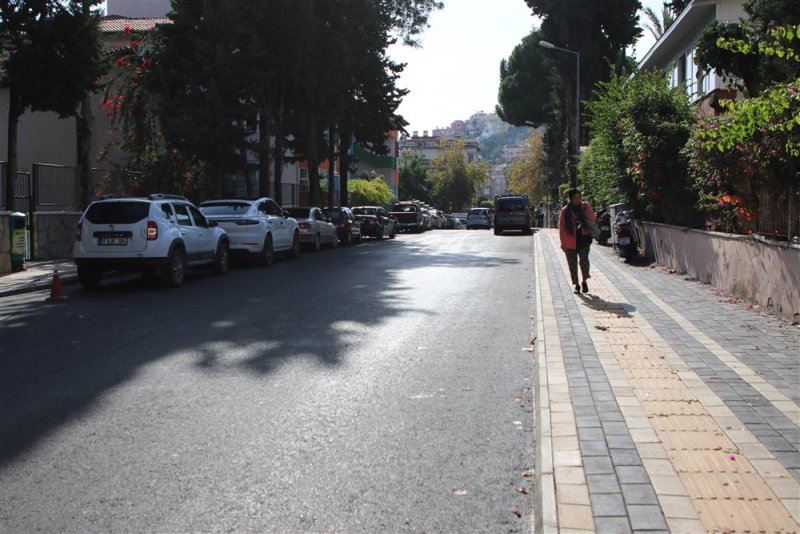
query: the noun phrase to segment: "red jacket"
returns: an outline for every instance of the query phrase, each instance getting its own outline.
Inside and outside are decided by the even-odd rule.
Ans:
[[[566,228],[565,219],[569,205],[561,209],[559,220],[559,231],[561,244],[561,248],[565,250],[572,249],[577,249],[577,240],[575,234],[569,234]],[[592,222],[596,222],[596,216],[588,202],[582,202],[582,206],[586,218]],[[571,213],[573,228],[577,228],[577,216],[573,213]],[[590,236],[589,229],[585,227],[580,230],[583,236]]]

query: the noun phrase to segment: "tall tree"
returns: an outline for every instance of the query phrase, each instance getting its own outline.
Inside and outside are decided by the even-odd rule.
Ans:
[[[19,118],[27,111],[53,111],[63,118],[76,116],[79,106],[89,91],[95,90],[104,68],[98,15],[88,9],[100,0],[71,0],[67,2],[51,0],[0,0],[0,42],[1,50],[0,87],[7,88],[9,94],[7,176],[4,194],[6,209],[14,209],[14,179],[17,169],[17,135]]]
[[[400,200],[410,200],[415,199],[427,203],[431,202],[431,185],[429,177],[429,171],[427,167],[419,154],[414,152],[406,152],[401,155],[399,169],[400,175],[399,194]]]
[[[544,171],[545,155],[542,131],[536,131],[526,140],[527,149],[521,158],[515,159],[508,168],[508,190],[514,193],[526,194],[531,200],[545,198],[548,194]]]
[[[516,46],[507,60],[502,60],[500,67],[500,81],[496,111],[499,117],[504,121],[514,125],[521,126],[531,123],[538,125],[546,122],[549,116],[547,109],[550,99],[552,76],[547,74],[552,68],[550,54],[538,45],[543,38],[541,30],[535,29]]]
[[[646,19],[645,27],[657,41],[661,37],[674,22],[676,18],[675,13],[665,4],[663,4],[660,14],[650,7],[645,7],[641,10]]]
[[[227,176],[246,170],[246,143],[248,120],[255,122],[248,96],[248,61],[243,51],[246,27],[239,23],[248,11],[244,0],[228,0],[222,3],[211,0],[173,0],[172,24],[161,27],[161,42],[157,49],[153,82],[159,97],[157,101],[158,118],[167,141],[172,146],[206,163],[213,181],[214,195],[223,195]]]
[[[485,184],[491,171],[487,162],[468,162],[465,152],[465,146],[463,141],[456,141],[450,145],[444,144],[440,145],[441,154],[431,161],[431,169],[432,197],[437,206],[446,211],[460,211],[471,205],[477,195],[477,190]]]

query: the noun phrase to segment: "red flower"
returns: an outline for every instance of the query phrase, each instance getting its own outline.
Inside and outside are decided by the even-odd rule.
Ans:
[[[132,32],[132,28],[130,26],[126,26],[124,29],[124,35],[129,36],[130,36]]]
[[[127,58],[126,56],[122,56],[116,61],[116,65],[117,67],[121,67],[125,65],[127,62]]]

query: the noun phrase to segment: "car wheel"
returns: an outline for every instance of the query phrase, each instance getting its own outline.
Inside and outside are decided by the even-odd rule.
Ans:
[[[376,236],[378,240],[382,240],[384,238],[384,234],[385,230],[383,226],[381,226],[378,230],[377,236]]]
[[[78,266],[77,271],[79,283],[86,289],[94,289],[98,287],[102,279],[102,272],[96,268],[84,266]]]
[[[503,232],[497,229],[494,230],[494,235],[501,235],[502,233]]]
[[[300,254],[300,237],[298,232],[295,232],[294,234],[292,247],[289,253],[289,256],[294,259],[298,258]]]
[[[171,253],[169,257],[163,274],[165,284],[171,287],[175,287],[179,286],[184,282],[185,274],[185,254],[182,249],[176,248]]]
[[[268,234],[265,238],[263,246],[261,251],[258,256],[258,261],[259,265],[263,266],[267,266],[271,265],[274,261],[274,249],[272,240],[272,236]]]
[[[391,232],[389,236],[391,240],[392,239],[395,239],[397,235],[396,229],[393,227]]]
[[[363,239],[363,235],[360,231],[359,233],[356,242],[359,243],[361,243]]]
[[[348,246],[352,244],[353,240],[350,229],[349,228],[344,239],[343,240],[343,245],[344,245]]]
[[[221,240],[219,241],[215,255],[214,266],[214,272],[219,275],[223,275],[228,272],[230,264],[230,254],[228,240]]]

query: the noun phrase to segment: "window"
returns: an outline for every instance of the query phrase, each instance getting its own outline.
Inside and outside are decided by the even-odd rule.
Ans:
[[[189,205],[188,208],[195,222],[195,226],[206,228],[208,227],[207,221],[200,211],[193,206]]]
[[[86,215],[86,219],[94,224],[132,224],[146,218],[149,214],[150,204],[146,202],[130,201],[111,201],[109,202],[97,202],[92,204],[87,211]]]
[[[192,226],[192,222],[186,204],[175,204],[174,208],[178,224],[184,226]]]
[[[262,202],[259,206],[259,211],[267,215],[274,216],[278,216],[282,215],[282,211],[278,205],[274,201],[269,200]]]

